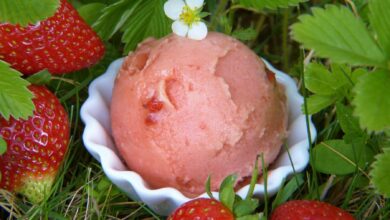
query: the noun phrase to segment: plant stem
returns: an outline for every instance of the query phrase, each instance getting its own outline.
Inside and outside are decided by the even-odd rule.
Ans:
[[[263,27],[266,17],[265,15],[261,13],[259,18],[256,23],[255,29],[256,33],[256,36],[252,42],[247,45],[250,47],[252,47],[259,42],[256,41],[260,34],[263,28]]]
[[[288,29],[290,13],[290,9],[286,9],[283,14],[282,29],[282,47],[283,53],[282,51],[283,59],[282,57],[283,66],[283,70],[286,71],[288,70],[289,64],[289,60],[290,48],[288,45]]]
[[[222,16],[224,10],[228,2],[228,0],[221,0],[215,13],[214,16],[212,16],[210,24],[210,29],[212,30],[216,30],[216,29],[218,22],[218,17],[219,19],[221,15]]]
[[[310,128],[310,124],[309,115],[305,113],[306,125],[308,137],[308,141],[310,158],[310,162],[312,166],[315,162],[315,159],[313,151],[312,138]],[[305,72],[304,63],[302,59],[300,62],[301,76],[301,80],[303,88],[304,108],[306,113],[307,111],[308,113],[308,107],[306,97],[308,96],[307,91],[305,86],[304,73]],[[315,170],[313,168],[313,178],[315,186],[315,194],[317,199],[321,198],[318,190],[318,183],[317,174]],[[304,56],[304,52],[302,49],[301,52],[301,56],[302,58],[306,56]]]
[[[259,172],[258,171],[258,160],[259,156],[260,155],[256,156],[256,158],[253,171],[252,172],[252,177],[250,183],[250,187],[248,191],[248,193],[245,199],[248,200],[250,200],[252,198],[255,186],[257,182]]]
[[[264,183],[264,216],[267,217],[268,217],[268,200],[267,183],[268,180],[267,175],[268,177],[267,168],[265,167],[264,158],[264,154],[261,154],[262,169],[263,173]]]

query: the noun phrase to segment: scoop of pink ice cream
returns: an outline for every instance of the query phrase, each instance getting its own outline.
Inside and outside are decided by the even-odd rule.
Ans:
[[[222,180],[227,176],[236,172],[240,181],[251,175],[256,156],[262,154],[267,165],[275,159],[286,135],[287,115],[285,100],[281,87],[276,83],[272,73],[266,71],[264,64],[249,48],[233,38],[217,33],[209,33],[206,39],[198,41],[172,35],[160,40],[149,39],[141,44],[135,52],[129,54],[117,76],[112,97],[111,114],[113,134],[117,148],[130,169],[140,174],[151,188],[173,187],[189,196],[197,195],[203,193],[206,179],[210,175],[213,190],[217,190]]]

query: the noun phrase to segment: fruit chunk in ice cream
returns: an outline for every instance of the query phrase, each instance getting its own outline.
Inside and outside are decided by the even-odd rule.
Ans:
[[[113,136],[118,150],[130,169],[140,174],[150,188],[174,187],[189,197],[203,193],[206,179],[210,174],[212,190],[216,190],[223,178],[235,172],[241,181],[251,175],[256,155],[263,154],[266,166],[277,157],[286,134],[287,120],[287,110],[283,88],[276,83],[273,73],[268,71],[261,59],[242,43],[230,37],[217,33],[209,33],[205,40],[197,41],[173,35],[159,40],[150,39],[140,44],[136,51],[130,54],[125,59],[115,81],[111,107],[111,113]]]

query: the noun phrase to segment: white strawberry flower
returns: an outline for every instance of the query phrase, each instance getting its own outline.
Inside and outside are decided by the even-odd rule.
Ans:
[[[178,35],[183,37],[187,37],[191,39],[197,40],[201,40],[206,37],[208,32],[207,27],[205,23],[201,21],[201,11],[203,6],[204,0],[168,0],[164,5],[164,9],[165,13],[170,19],[174,20],[172,27],[173,32]]]

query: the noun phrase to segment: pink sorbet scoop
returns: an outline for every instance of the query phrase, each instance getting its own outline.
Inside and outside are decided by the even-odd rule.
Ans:
[[[226,176],[236,173],[240,182],[251,176],[256,156],[263,153],[266,166],[275,159],[279,152],[286,134],[287,120],[287,108],[283,88],[277,84],[273,73],[268,71],[261,59],[242,43],[228,36],[217,33],[209,33],[205,40],[197,41],[173,35],[159,40],[149,39],[140,44],[136,51],[129,54],[117,76],[114,87],[111,108],[111,113],[113,136],[118,150],[130,169],[140,174],[150,188],[173,187],[188,196],[195,196],[204,192],[206,177],[211,176],[212,190],[217,190],[221,182]]]

